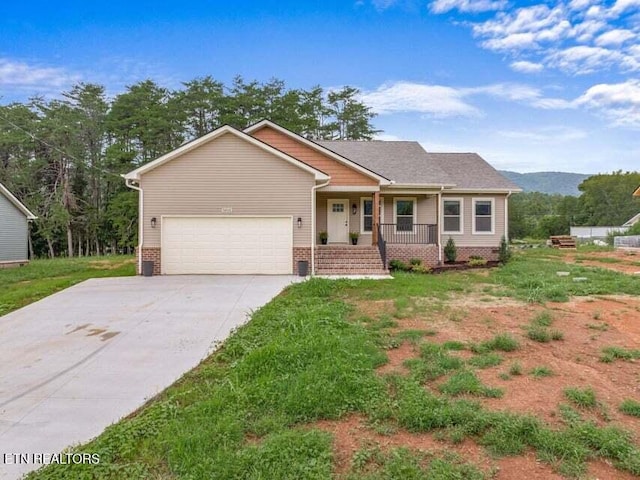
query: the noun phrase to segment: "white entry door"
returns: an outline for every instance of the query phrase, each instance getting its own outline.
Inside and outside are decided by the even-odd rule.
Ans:
[[[328,200],[327,211],[327,223],[328,243],[348,243],[349,237],[349,214],[348,210],[349,202],[345,199],[340,200]]]

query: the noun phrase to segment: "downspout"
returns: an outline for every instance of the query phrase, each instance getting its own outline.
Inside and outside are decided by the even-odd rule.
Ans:
[[[442,263],[442,242],[441,236],[442,224],[441,226],[442,218],[442,198],[441,196],[445,186],[441,186],[440,191],[437,195],[437,232],[438,254],[438,264],[441,265]]]
[[[126,187],[130,188],[139,192],[139,231],[138,254],[138,274],[141,275],[142,273],[142,251],[144,232],[144,200],[143,191],[140,186],[135,186],[131,183],[131,179],[126,178],[122,175],[125,179],[125,183]]]
[[[317,189],[327,186],[331,182],[328,179],[325,183],[313,186],[311,190],[311,205],[312,209],[311,214],[311,276],[315,276],[315,259],[316,231],[316,193]]]
[[[509,190],[507,195],[505,199],[504,218],[504,233],[505,239],[507,243],[509,242],[508,221],[508,204],[509,198],[512,194],[512,190]]]

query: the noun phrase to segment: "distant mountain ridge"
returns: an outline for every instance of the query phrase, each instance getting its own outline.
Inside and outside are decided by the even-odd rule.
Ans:
[[[580,192],[577,186],[592,175],[584,174],[562,172],[543,172],[521,173],[510,171],[500,171],[500,173],[522,188],[526,192],[538,192],[550,194],[555,194],[579,196]]]

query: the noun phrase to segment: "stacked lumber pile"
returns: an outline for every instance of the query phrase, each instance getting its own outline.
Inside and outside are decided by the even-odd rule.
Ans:
[[[559,235],[557,236],[550,236],[551,245],[555,248],[566,249],[577,249],[576,237],[571,236],[567,235]]]

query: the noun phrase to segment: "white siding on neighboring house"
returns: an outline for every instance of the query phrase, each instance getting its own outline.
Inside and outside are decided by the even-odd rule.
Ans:
[[[0,262],[26,261],[28,258],[28,222],[25,214],[18,209],[14,204],[0,192]]]
[[[280,215],[293,217],[293,245],[297,247],[309,246],[311,241],[311,189],[316,182],[313,175],[231,134],[226,134],[171,161],[141,176],[141,184],[144,194],[144,247],[161,247],[161,216],[166,215]],[[156,228],[150,227],[153,216],[157,219]],[[297,227],[297,217],[302,218],[302,228]],[[228,238],[231,245],[235,238]]]

